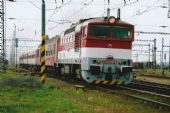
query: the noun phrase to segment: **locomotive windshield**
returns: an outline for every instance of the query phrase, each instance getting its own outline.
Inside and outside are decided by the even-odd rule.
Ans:
[[[131,28],[123,26],[114,26],[100,25],[91,25],[90,28],[90,35],[98,37],[105,37],[120,38],[131,38],[132,34],[132,32]]]

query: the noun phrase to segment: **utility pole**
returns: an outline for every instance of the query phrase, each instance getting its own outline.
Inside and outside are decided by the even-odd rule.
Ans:
[[[14,32],[13,32],[13,40],[12,40],[12,46],[11,46],[12,48],[11,48],[11,52],[10,52],[10,64],[13,66],[15,65],[15,37],[16,37],[16,25],[14,24],[15,25]],[[0,7],[3,7],[3,10],[5,10],[6,7],[6,5],[4,9],[4,5],[6,4],[6,1],[9,1],[9,2],[15,2],[15,0],[7,0],[5,1],[5,0],[0,0],[0,2],[2,2],[3,3],[3,5],[0,5]],[[2,15],[3,14],[3,19],[5,14],[5,11],[3,11]],[[5,32],[5,27],[3,27],[3,30]],[[4,50],[4,57],[5,57],[5,50]],[[4,45],[5,48],[5,41],[3,45]],[[4,33],[4,36],[5,36],[5,33]],[[0,17],[2,17],[1,15]],[[5,23],[5,21],[3,21]],[[0,27],[1,29],[2,27]],[[6,39],[4,38],[4,40]],[[4,59],[5,60],[5,58]],[[0,13],[1,14],[1,13]],[[5,18],[6,19],[6,18]],[[12,19],[12,18],[11,18]]]
[[[148,45],[149,49],[149,57],[148,66],[148,70],[150,67],[150,44]]]
[[[17,60],[17,54],[18,42],[18,38],[15,38],[15,47],[16,51],[15,49],[16,53],[15,56],[16,54],[16,64],[15,62],[16,66],[15,64],[17,70],[17,63],[18,65]]]
[[[5,15],[4,10],[4,0],[0,0],[0,70],[1,68],[4,73],[5,71],[5,28],[4,25],[5,27],[4,23],[5,25],[4,18],[4,13]]]
[[[166,70],[166,53],[164,53],[164,67]]]
[[[107,13],[107,17],[109,20],[110,14],[110,1],[108,0],[108,4]]]
[[[14,27],[13,36],[11,48],[10,57],[10,62],[12,67],[15,67],[16,65],[16,26],[14,23]]]
[[[163,62],[163,52],[164,42],[164,38],[162,38],[162,48],[161,61],[161,65],[162,75],[164,75],[164,71]]]
[[[167,15],[169,19],[170,17],[170,0],[168,0],[168,15]]]
[[[169,49],[169,66],[168,67],[170,71],[170,43],[169,41],[169,45],[163,45],[163,47],[168,47]],[[164,56],[165,61],[166,60],[166,56]],[[165,53],[165,55],[166,55],[166,54]],[[166,61],[165,62],[166,64]]]
[[[156,44],[156,39],[154,39],[154,43],[153,54],[153,61],[154,69],[156,69],[156,49],[157,51]]]
[[[136,55],[136,62],[138,62],[138,52]]]
[[[41,73],[40,78],[42,83],[45,83],[46,75],[46,71],[45,56],[45,43],[46,39],[45,28],[45,2],[46,1],[42,0],[42,35],[41,39],[42,37],[41,48]]]
[[[170,40],[169,42],[169,72],[170,70]]]

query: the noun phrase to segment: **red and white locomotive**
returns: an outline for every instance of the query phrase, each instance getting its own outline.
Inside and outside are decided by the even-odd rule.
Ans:
[[[84,80],[89,83],[100,84],[128,84],[131,80],[132,63],[131,56],[132,43],[134,39],[134,26],[128,23],[122,21],[113,17],[108,18],[101,17],[97,18],[82,19],[77,24],[72,24],[70,28],[66,30],[60,35],[46,41],[46,62],[47,70],[52,69],[56,71],[60,75],[67,75],[76,78],[80,78]],[[40,66],[40,46],[35,52],[34,58],[36,62],[31,66]],[[23,55],[20,58],[20,65],[24,66],[30,64],[23,62],[28,57],[22,57]]]

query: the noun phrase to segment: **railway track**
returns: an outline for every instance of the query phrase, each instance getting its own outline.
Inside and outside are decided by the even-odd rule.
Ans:
[[[108,87],[104,86],[93,86],[96,88],[105,92],[114,93],[115,93],[129,97],[130,97],[134,99],[140,100],[144,102],[148,102],[146,103],[153,105],[151,106],[161,107],[166,110],[170,110],[170,104],[168,103],[170,100],[170,96],[163,95],[155,93],[147,92],[148,91],[138,90],[134,89],[121,86],[116,87],[116,91],[115,88],[113,91],[113,87],[107,86]],[[156,100],[152,98],[148,98],[148,96],[144,96],[143,94],[148,94],[153,97],[153,96],[157,98],[159,98],[159,100]],[[164,98],[164,100],[163,101],[159,101],[162,99]],[[124,90],[119,90],[122,89]],[[140,92],[140,96],[139,94]]]
[[[129,88],[125,86],[107,86],[101,85],[99,86],[90,84],[90,85],[85,84],[87,88],[93,89],[97,89],[103,91],[103,92],[107,92],[115,94],[115,93],[118,94],[126,96],[143,102],[144,103],[148,102],[147,103],[152,105],[153,107],[153,105],[157,107],[159,107],[163,109],[170,110],[170,103],[169,105],[170,99],[170,95],[166,95],[157,93],[150,92],[148,91],[135,89],[133,88]],[[77,83],[80,83],[82,86],[82,83],[78,81]]]
[[[154,85],[161,86],[165,87],[170,88],[170,85],[166,84],[163,84],[152,82],[140,80],[132,80],[132,82],[136,82],[141,83]]]
[[[169,95],[165,95],[151,92],[142,90],[135,89],[122,86],[119,86],[119,88],[124,89],[122,91],[126,93],[128,92],[128,93],[142,97],[141,96],[144,98],[148,98],[147,99],[158,101],[156,102],[166,104],[169,106],[170,106],[169,104],[170,100],[170,96]]]
[[[165,76],[161,76],[157,75],[147,74],[141,73],[140,76],[148,77],[157,78],[166,79],[170,79],[170,77]]]
[[[126,96],[143,102],[144,103],[151,104],[152,106],[159,107],[162,109],[170,110],[170,104],[168,103],[170,100],[170,96],[157,93],[150,92],[148,91],[140,90],[132,88],[130,88],[123,86],[109,86],[101,85],[99,86],[91,84],[88,84],[79,80],[80,79],[73,80],[75,81],[71,80],[70,80],[66,78],[66,81],[73,84],[80,85],[84,85],[85,87],[85,88],[89,89],[93,89],[97,90],[96,89],[101,91],[116,94],[114,93]],[[65,82],[65,79],[61,79],[64,80]]]
[[[132,88],[140,90],[144,90],[153,92],[166,95],[170,95],[170,85],[161,84],[157,83],[149,82],[137,80],[134,80],[129,84],[124,87]]]

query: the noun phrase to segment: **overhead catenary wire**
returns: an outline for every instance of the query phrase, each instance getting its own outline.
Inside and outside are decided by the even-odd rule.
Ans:
[[[54,17],[53,16],[58,12],[56,11],[60,11],[57,9],[60,9],[65,6],[71,3],[71,0],[67,1],[69,2],[64,3],[64,1],[62,0],[62,5],[61,6],[57,6],[57,2],[56,1],[56,6],[53,12],[49,18],[47,19],[50,20]]]
[[[74,16],[80,12],[86,7],[92,3],[93,1],[94,0],[90,0],[92,1],[86,4],[84,4],[84,6],[80,8],[71,15],[66,17],[68,19],[72,18]],[[56,28],[56,26],[57,28],[59,24],[56,25],[52,27],[48,28],[48,30],[52,30]],[[86,1],[87,1],[88,0],[86,0]],[[50,20],[50,19],[49,18],[49,20]]]
[[[20,41],[33,42],[41,42],[41,40],[29,39],[21,39],[17,38],[19,42]],[[14,39],[4,39],[7,41],[12,41],[16,39]]]
[[[147,42],[154,42],[154,40],[149,40],[139,39],[135,39],[134,41]]]
[[[146,34],[153,34],[166,35],[170,35],[170,33],[164,32],[152,32],[140,31],[135,31],[135,33]]]
[[[137,16],[139,16],[154,9],[160,6],[154,6],[161,0],[157,0],[157,1],[148,7],[146,7],[148,8],[142,11],[142,13],[139,9],[137,12],[137,13],[131,16],[125,18],[127,19]]]

